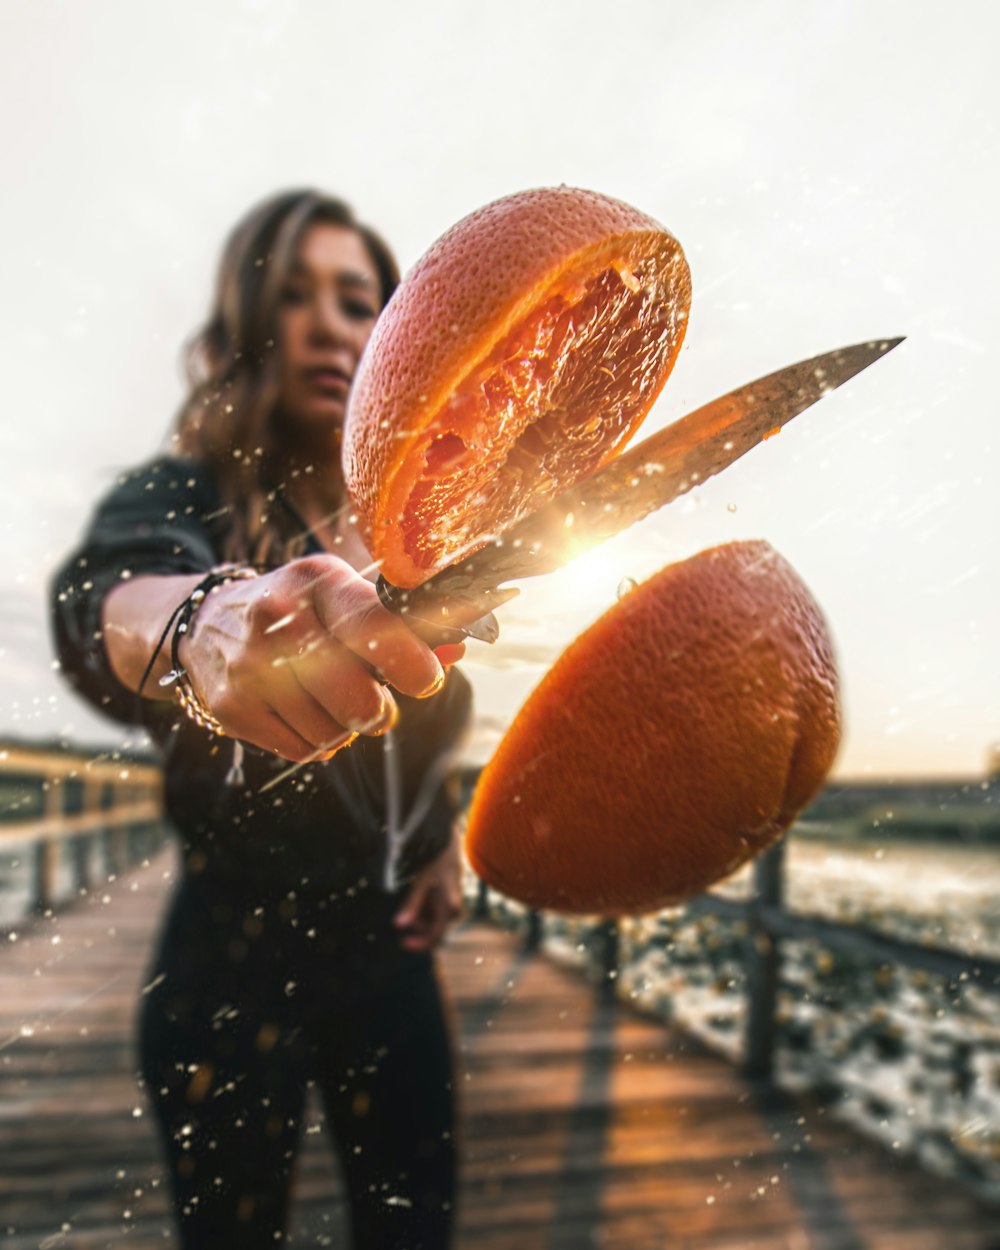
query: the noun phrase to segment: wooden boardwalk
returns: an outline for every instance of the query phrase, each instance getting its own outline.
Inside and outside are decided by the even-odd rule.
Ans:
[[[600,1003],[583,979],[537,956],[524,956],[513,936],[468,922],[455,928],[441,959],[461,1038],[458,1079],[463,1108],[462,1182],[458,1250],[1000,1250],[1000,1216],[955,1185],[926,1175],[832,1122],[818,1105],[755,1089],[730,1066],[681,1035],[622,1006]],[[164,903],[173,858],[166,853],[54,917],[32,920],[0,953],[0,1243],[8,1250],[149,1250],[174,1246],[157,1143],[135,1082],[131,1027],[156,919]],[[346,1247],[341,1190],[324,1138],[321,1112],[312,1107],[298,1185],[291,1245]]]

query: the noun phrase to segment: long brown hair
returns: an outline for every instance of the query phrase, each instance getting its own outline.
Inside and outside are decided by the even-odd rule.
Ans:
[[[389,248],[373,230],[357,221],[351,208],[344,201],[313,190],[283,192],[256,206],[235,226],[223,249],[212,307],[205,323],[186,344],[184,356],[189,392],[174,423],[173,445],[177,452],[210,465],[230,520],[225,554],[228,559],[266,563],[295,554],[282,536],[271,508],[280,458],[273,418],[278,391],[277,314],[280,297],[298,246],[308,226],[320,222],[346,227],[361,236],[380,278],[383,308],[400,280],[398,266]]]

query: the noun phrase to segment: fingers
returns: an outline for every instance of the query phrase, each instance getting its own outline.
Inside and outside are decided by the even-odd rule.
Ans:
[[[366,664],[376,669],[400,692],[416,697],[424,697],[435,693],[444,682],[444,669],[436,656],[409,628],[399,617],[390,612],[379,602],[375,588],[346,564],[329,570],[313,586],[313,602],[319,622],[328,634],[350,650]]]
[[[396,926],[404,931],[400,941],[404,949],[415,951],[426,950],[437,945],[443,937],[449,924],[461,914],[461,901],[458,895],[447,889],[438,881],[417,882],[395,920]]]
[[[303,685],[297,666],[289,665],[284,670],[283,687],[274,687],[269,696],[272,710],[291,731],[311,746],[310,757],[323,756],[359,734],[379,736],[394,724],[398,716],[398,710],[390,694],[375,685],[371,710],[356,718],[340,720],[330,715],[326,707]],[[369,685],[373,685],[370,679],[358,669],[358,676]]]
[[[350,744],[358,735],[350,730],[342,729],[332,737],[325,737],[316,744],[300,734],[272,709],[265,713],[263,723],[270,728],[264,735],[268,740],[252,743],[295,763],[304,763],[329,759],[341,748]]]
[[[290,662],[287,669],[293,674],[297,686],[309,699],[316,713],[334,720],[348,728],[364,734],[379,735],[394,724],[398,718],[398,708],[389,690],[380,685],[353,655],[342,648],[339,655],[332,654],[330,644],[318,646],[299,659]]]
[[[447,668],[461,661],[464,657],[466,650],[466,643],[455,643],[451,644],[443,644],[433,649],[434,653],[443,667]]]
[[[203,702],[218,719],[227,733],[296,761],[312,757],[350,732],[378,735],[393,725],[399,713],[392,695],[372,674],[376,670],[401,692],[419,697],[434,693],[444,683],[444,666],[459,659],[462,647],[443,647],[441,660],[402,621],[380,604],[375,588],[338,557],[327,555],[302,558],[259,578],[223,586],[207,598],[184,641],[180,657]]]
[[[329,715],[325,708],[302,687],[293,668],[285,664],[279,671],[271,674],[266,697],[240,702],[227,727],[232,735],[295,762],[327,758],[361,732],[382,732],[385,726],[359,725],[345,725]]]

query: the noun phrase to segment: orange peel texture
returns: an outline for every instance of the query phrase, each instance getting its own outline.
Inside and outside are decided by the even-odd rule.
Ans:
[[[344,475],[362,531],[386,579],[406,589],[417,585],[598,468],[621,449],[644,418],[666,380],[683,340],[690,303],[690,273],[680,245],[666,229],[634,208],[594,192],[561,187],[516,193],[473,212],[440,238],[405,277],[375,327],[353,383],[343,442]]]
[[[684,901],[742,865],[777,838],[818,791],[833,764],[840,738],[838,683],[832,646],[821,611],[795,570],[765,541],[728,543],[667,567],[621,599],[565,651],[525,704],[479,779],[468,820],[467,853],[474,870],[491,886],[533,907],[578,913],[635,914]]]

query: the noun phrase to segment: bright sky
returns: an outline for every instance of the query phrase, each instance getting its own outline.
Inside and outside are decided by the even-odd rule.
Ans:
[[[68,695],[50,669],[43,602],[46,579],[115,471],[154,451],[181,396],[177,351],[204,312],[220,242],[231,224],[258,197],[285,186],[316,185],[343,195],[392,242],[405,267],[462,214],[508,191],[566,181],[623,198],[662,221],[681,239],[694,273],[692,320],[680,362],[643,430],[647,434],[722,391],[797,359],[864,338],[907,334],[906,344],[720,477],[503,609],[501,643],[475,649],[466,669],[476,684],[480,720],[473,750],[480,760],[560,648],[614,601],[617,584],[726,539],[765,537],[795,565],[826,611],[841,659],[847,728],[839,775],[979,774],[1000,726],[997,442],[991,343],[1000,341],[997,256],[1000,90],[994,64],[1000,12],[990,1],[805,4],[795,0],[693,4],[674,0],[450,2],[337,4],[326,0],[175,0],[170,6],[40,0],[4,9],[0,57],[0,148],[3,152],[0,343],[7,412],[2,448],[9,484],[0,501],[1,601],[0,733],[113,742],[118,731]]]

